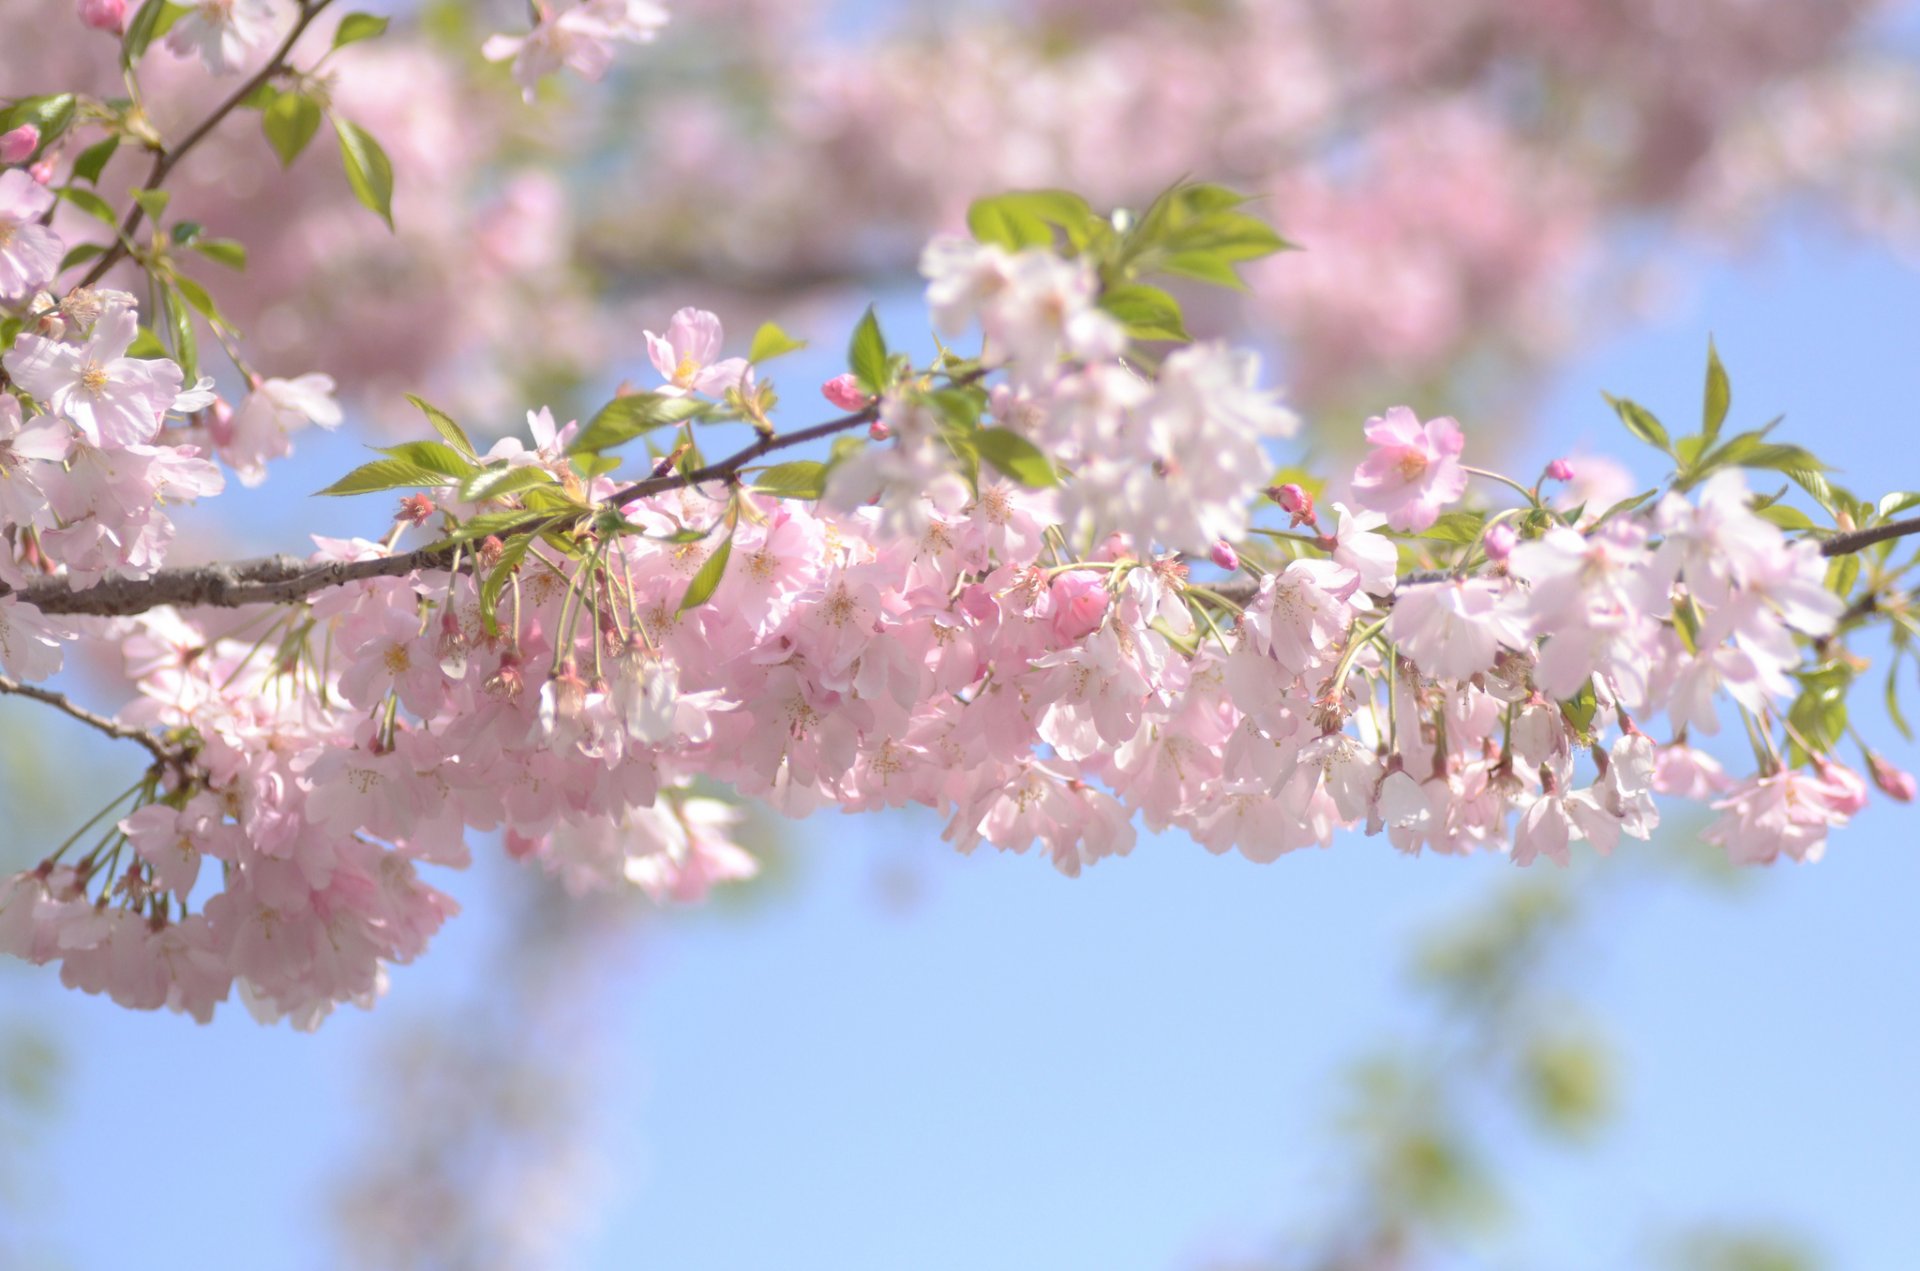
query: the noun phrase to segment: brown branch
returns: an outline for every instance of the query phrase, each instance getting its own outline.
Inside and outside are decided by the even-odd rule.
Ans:
[[[1852,554],[1881,542],[1920,533],[1920,517],[1833,535],[1822,542],[1821,555],[1831,557]]]
[[[156,147],[154,160],[142,188],[150,190],[160,188],[176,166],[230,114],[281,71],[295,44],[318,15],[333,0],[302,0],[299,18],[291,31],[264,66],[223,101],[174,148]],[[118,236],[74,289],[83,289],[99,282],[112,267],[129,254],[132,237],[142,223],[145,209],[136,201],[128,210],[118,229]]]
[[[0,693],[17,695],[44,703],[114,738],[136,741],[149,750],[160,766],[177,767],[186,761],[183,754],[168,747],[146,730],[127,726],[78,706],[63,694],[23,683],[5,675],[0,675]]]
[[[381,577],[395,577],[450,564],[456,546],[448,543],[401,554],[349,562],[314,562],[287,555],[159,570],[144,578],[110,577],[78,591],[59,578],[12,590],[0,583],[0,596],[11,595],[47,614],[127,617],[162,606],[233,608],[256,604],[288,603],[328,588]],[[693,471],[657,476],[632,484],[603,500],[605,506],[620,507],[642,498],[709,482],[737,479],[741,469],[763,455],[869,424],[877,417],[877,406],[787,434],[767,434],[725,459]],[[552,522],[553,514],[529,512],[526,527]],[[518,527],[505,527],[500,536],[512,535]]]

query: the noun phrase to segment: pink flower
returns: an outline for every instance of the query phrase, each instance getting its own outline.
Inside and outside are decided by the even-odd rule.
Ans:
[[[1290,515],[1290,527],[1297,527],[1304,524],[1312,524],[1317,520],[1314,497],[1299,485],[1292,482],[1268,489],[1268,496],[1281,506]]]
[[[167,50],[180,57],[198,55],[209,72],[219,76],[237,71],[254,52],[274,38],[286,17],[280,0],[203,0],[187,8],[166,37]]]
[[[734,387],[750,390],[753,383],[752,368],[743,358],[717,360],[724,334],[719,318],[713,313],[688,307],[675,312],[664,337],[645,331],[651,362],[669,384],[663,391],[671,395],[696,392],[719,398]]]
[[[53,206],[54,196],[24,171],[15,169],[0,174],[0,299],[10,299],[29,295],[53,278],[64,250],[61,239],[37,220]]]
[[[844,373],[825,382],[821,389],[823,395],[832,405],[849,412],[855,412],[863,409],[874,400],[860,389],[857,378],[851,373]]]
[[[79,0],[78,11],[81,22],[92,29],[109,33],[117,36],[123,32],[128,10],[128,0]]]
[[[0,164],[17,164],[25,162],[39,146],[40,134],[37,128],[30,123],[21,125],[5,133],[0,133]]]
[[[1459,499],[1466,489],[1467,474],[1458,461],[1465,441],[1456,421],[1449,417],[1436,418],[1422,425],[1412,410],[1401,405],[1367,421],[1364,435],[1375,449],[1356,469],[1353,482],[1356,498],[1364,507],[1383,513],[1392,529],[1417,533],[1433,526],[1444,506]]]
[[[1052,602],[1049,626],[1056,639],[1063,645],[1077,642],[1098,628],[1104,620],[1110,599],[1103,575],[1092,571],[1072,571],[1056,576],[1049,589]]]
[[[1493,668],[1502,646],[1519,650],[1529,644],[1525,623],[1506,600],[1500,583],[1482,578],[1402,585],[1397,592],[1387,628],[1388,636],[1429,676],[1460,680]]]
[[[125,356],[137,333],[137,320],[130,308],[114,307],[99,318],[88,341],[79,347],[23,333],[3,361],[14,380],[59,416],[68,420],[94,445],[111,450],[152,440],[173,400],[180,392],[183,377],[179,365],[164,359],[136,359]],[[16,174],[0,175],[1,184]]]
[[[1545,470],[1546,477],[1553,480],[1562,482],[1572,480],[1575,474],[1573,466],[1564,458],[1556,458],[1549,463]]]
[[[1503,565],[1509,558],[1518,541],[1517,532],[1509,525],[1503,522],[1489,528],[1483,536],[1482,544],[1489,560]]]
[[[498,33],[487,40],[481,51],[488,61],[512,60],[514,78],[521,84],[526,102],[533,102],[539,80],[565,66],[590,82],[599,82],[611,65],[616,41],[638,44],[651,42],[668,19],[666,11],[651,0],[587,0],[553,14],[542,4],[542,18],[531,32],[521,38]]]

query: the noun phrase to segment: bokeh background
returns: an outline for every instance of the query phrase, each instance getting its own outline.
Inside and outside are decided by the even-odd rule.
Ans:
[[[637,896],[572,901],[484,844],[473,872],[437,879],[466,909],[372,1013],[342,1012],[312,1036],[261,1028],[232,1006],[210,1027],[117,1009],[24,966],[0,968],[0,1266],[330,1268],[1673,1268],[1749,1271],[1920,1266],[1920,924],[1920,812],[1875,804],[1812,866],[1729,874],[1680,825],[1562,875],[1481,860],[1408,859],[1367,838],[1260,867],[1164,835],[1072,882],[1032,858],[953,856],[933,819],[908,815],[754,823],[763,874],[697,910],[657,911]],[[400,175],[396,240],[356,208],[321,150],[279,175],[244,117],[182,175],[199,219],[254,248],[247,276],[215,279],[270,374],[328,370],[354,402],[350,428],[306,435],[264,489],[230,492],[183,518],[183,557],[301,548],[306,533],[379,533],[385,509],[304,498],[409,421],[398,391],[425,390],[479,432],[509,432],[529,405],[588,411],[622,378],[648,383],[639,334],[688,302],[722,312],[736,352],[767,317],[816,343],[774,367],[790,422],[809,422],[857,310],[874,294],[894,342],[925,350],[911,270],[916,245],[982,193],[1056,183],[1123,205],[1182,175],[1241,184],[1304,250],[1265,266],[1244,300],[1196,299],[1191,326],[1262,346],[1313,428],[1293,460],[1337,462],[1365,414],[1399,401],[1461,417],[1475,451],[1524,474],[1558,454],[1619,456],[1653,479],[1599,396],[1606,389],[1686,420],[1697,407],[1709,333],[1734,377],[1736,425],[1774,418],[1864,494],[1919,487],[1920,16],[1910,6],[1831,0],[1239,0],[1063,0],[995,6],[680,0],[667,35],[598,89],[564,83],[531,110],[471,50],[521,19],[510,4],[395,5],[395,36],[338,61],[337,99],[386,141]],[[0,867],[31,862],[124,783],[138,761],[46,712],[0,702]],[[113,52],[58,0],[6,0],[0,97],[103,80]],[[156,54],[150,92],[181,119],[211,90]],[[1899,764],[1920,758],[1869,700],[1854,722]],[[97,667],[67,687],[109,706],[125,688]]]

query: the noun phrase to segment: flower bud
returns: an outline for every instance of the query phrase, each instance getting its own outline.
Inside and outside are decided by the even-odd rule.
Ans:
[[[827,381],[821,387],[822,395],[833,405],[850,412],[864,410],[874,400],[860,389],[856,376],[846,372]]]
[[[89,28],[117,35],[122,34],[127,16],[128,0],[79,0],[78,9],[80,20]]]
[[[1224,570],[1231,572],[1238,570],[1240,562],[1234,547],[1224,539],[1215,540],[1210,552],[1211,561]]]
[[[48,155],[39,162],[32,165],[26,170],[36,183],[44,186],[52,183],[56,174],[56,167],[53,155]]]
[[[1568,481],[1574,478],[1574,470],[1571,464],[1564,458],[1556,458],[1547,465],[1545,472],[1547,478],[1558,481]]]
[[[0,164],[19,164],[28,159],[39,146],[40,136],[39,130],[30,122],[0,134]]]
[[[1920,792],[1920,784],[1913,775],[1894,766],[1877,754],[1871,754],[1868,759],[1869,771],[1874,784],[1889,797],[1903,803],[1912,803]]]
[[[497,535],[487,535],[479,544],[477,554],[481,564],[490,569],[497,565],[502,558],[505,550],[504,543]]]
[[[1317,519],[1313,497],[1300,486],[1293,483],[1268,488],[1267,496],[1289,513],[1292,527],[1314,523]]]
[[[1503,522],[1490,527],[1485,533],[1482,542],[1489,561],[1505,564],[1517,542],[1517,534],[1511,525]]]
[[[887,440],[891,435],[891,430],[888,424],[883,420],[875,419],[870,425],[868,432],[871,440],[878,442]]]

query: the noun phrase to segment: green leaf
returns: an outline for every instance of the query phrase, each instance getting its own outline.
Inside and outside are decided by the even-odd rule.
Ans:
[[[67,252],[60,263],[56,272],[62,273],[77,265],[96,258],[104,254],[105,249],[97,244],[79,244]]]
[[[322,121],[323,113],[319,103],[308,95],[298,92],[284,92],[277,95],[265,108],[262,114],[263,132],[284,167],[292,165],[316,134]]]
[[[0,132],[9,132],[23,125],[32,125],[40,135],[34,154],[41,154],[70,127],[77,114],[78,98],[72,92],[22,98],[0,111]]]
[[[193,308],[211,321],[221,320],[218,309],[208,292],[199,284],[191,279],[177,276],[174,280],[174,285],[180,293]]]
[[[149,219],[157,224],[163,217],[171,198],[170,192],[162,189],[137,189],[131,192],[133,200],[139,206]]]
[[[874,397],[882,394],[889,385],[888,349],[873,307],[869,306],[853,335],[849,351],[849,364],[863,391]]]
[[[1464,545],[1472,544],[1478,540],[1484,526],[1485,518],[1483,514],[1469,511],[1454,511],[1441,515],[1432,526],[1415,537]]]
[[[105,166],[117,150],[121,139],[116,133],[88,147],[76,157],[72,170],[74,179],[97,185]]]
[[[1023,485],[1036,488],[1058,485],[1059,477],[1045,454],[1024,437],[1006,428],[995,427],[981,430],[971,439],[980,456],[1000,471]]]
[[[341,20],[334,37],[333,47],[337,49],[359,41],[377,37],[385,33],[391,21],[386,17],[357,12],[349,14]]]
[[[483,513],[466,518],[452,530],[447,541],[451,543],[477,540],[506,531],[524,530],[531,533],[545,525],[536,526],[525,510],[514,509],[503,511]]]
[[[600,410],[569,446],[568,454],[597,453],[621,444],[656,428],[682,422],[700,413],[706,407],[691,396],[667,396],[655,393],[636,393],[615,398]]]
[[[179,18],[188,11],[185,7],[162,0],[147,0],[128,24],[123,40],[121,60],[123,68],[131,68],[145,53],[153,41],[164,36]]]
[[[1574,696],[1561,702],[1563,715],[1576,731],[1583,735],[1588,732],[1599,707],[1592,680],[1588,679]]]
[[[553,474],[538,466],[523,466],[485,470],[467,479],[460,488],[459,496],[463,501],[475,502],[506,497],[536,487],[556,484]]]
[[[471,441],[459,424],[443,411],[416,395],[406,394],[407,400],[424,413],[436,431],[457,450],[463,455],[471,459],[477,458],[477,453]]]
[[[1031,247],[1052,247],[1055,242],[1054,229],[1059,228],[1075,251],[1084,250],[1095,237],[1109,231],[1106,222],[1079,196],[1065,190],[1043,189],[1013,192],[974,201],[967,214],[968,229],[978,241],[1016,251]]]
[[[1616,503],[1606,509],[1595,524],[1603,524],[1617,516],[1626,514],[1636,510],[1657,495],[1658,489],[1650,489]]]
[[[426,471],[457,479],[464,479],[482,471],[469,457],[452,447],[440,442],[422,440],[381,448],[380,453]]]
[[[1124,284],[1107,289],[1099,304],[1124,325],[1130,338],[1137,340],[1191,341],[1191,337],[1184,326],[1182,310],[1177,299],[1162,289],[1142,284]]]
[[[1897,680],[1901,659],[1897,650],[1890,662],[1884,693],[1889,716],[1903,737],[1910,741],[1914,740],[1914,734],[1900,707]]]
[[[1704,447],[1711,447],[1728,415],[1731,402],[1730,382],[1713,341],[1710,336],[1708,362],[1704,400],[1702,434]]]
[[[1668,433],[1653,414],[1631,400],[1614,398],[1610,395],[1602,394],[1630,432],[1639,439],[1671,456],[1673,453]]]
[[[483,583],[480,592],[479,601],[484,626],[489,636],[498,635],[497,612],[500,596],[529,551],[535,535],[528,532],[505,540],[500,558]]]
[[[732,538],[731,533],[701,566],[689,584],[678,611],[683,613],[705,603],[714,594],[724,575],[731,554]]]
[[[782,498],[817,499],[823,494],[828,469],[824,463],[804,460],[784,463],[767,468],[753,478],[753,488]]]
[[[760,363],[806,347],[806,341],[794,339],[775,323],[767,322],[760,327],[754,338],[749,351],[748,360],[754,363]]]
[[[248,261],[247,250],[239,241],[228,239],[203,239],[197,239],[189,245],[191,249],[222,265],[235,270],[245,270]]]
[[[161,303],[167,319],[174,358],[181,366],[187,384],[192,384],[198,378],[197,341],[191,311],[176,287],[167,287],[160,290]]]
[[[354,123],[335,117],[334,123],[349,184],[362,204],[380,216],[391,230],[393,226],[391,202],[393,193],[393,171],[386,152],[371,135]]]
[[[84,212],[117,229],[118,221],[113,208],[96,193],[69,185],[58,192],[60,196]]]
[[[1881,520],[1890,519],[1916,506],[1920,506],[1920,493],[1908,492],[1895,492],[1882,497],[1877,506],[1878,515]]]
[[[135,339],[128,349],[127,357],[143,360],[163,359],[168,357],[168,350],[151,329],[143,326],[138,329]]]
[[[190,246],[200,238],[204,231],[204,226],[196,221],[187,220],[177,222],[169,228],[169,237],[172,243],[179,246]]]
[[[1765,520],[1784,530],[1792,531],[1809,530],[1815,528],[1815,524],[1807,514],[1792,506],[1780,504],[1772,504],[1757,510],[1756,514]]]
[[[438,488],[448,484],[447,476],[399,459],[389,458],[372,462],[357,468],[331,486],[317,492],[321,496],[343,496],[405,488]]]

